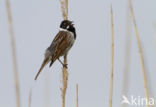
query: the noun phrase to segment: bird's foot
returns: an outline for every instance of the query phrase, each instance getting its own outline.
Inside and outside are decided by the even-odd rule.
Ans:
[[[63,64],[63,68],[64,66],[67,70],[68,66],[67,65],[69,64]]]

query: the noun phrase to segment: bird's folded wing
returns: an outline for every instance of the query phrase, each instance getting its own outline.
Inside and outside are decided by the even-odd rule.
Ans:
[[[61,56],[62,56],[68,47],[69,45],[68,36],[68,32],[62,31],[60,31],[56,36],[53,41],[52,44],[56,46],[54,46],[55,48],[53,49],[52,62],[53,62]]]

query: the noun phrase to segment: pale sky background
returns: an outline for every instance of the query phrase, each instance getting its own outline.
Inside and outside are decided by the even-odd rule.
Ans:
[[[110,40],[110,5],[112,2],[114,14],[115,51],[114,80],[114,86],[113,107],[121,107],[123,81],[124,81],[123,77],[125,62],[125,51],[130,51],[129,87],[127,91],[127,97],[130,97],[131,95],[144,97],[143,83],[138,51],[133,24],[130,17],[130,21],[129,26],[132,32],[127,41],[126,40],[126,31],[127,27],[126,23],[128,14],[127,7],[127,0],[69,0],[69,19],[74,21],[77,32],[77,39],[68,56],[68,70],[69,74],[68,87],[66,99],[66,107],[76,107],[76,83],[79,83],[79,107],[104,107],[108,106],[109,96],[110,65]],[[22,107],[28,107],[28,97],[30,88],[32,87],[32,107],[61,107],[61,93],[60,89],[61,85],[61,68],[61,64],[57,61],[50,69],[47,65],[35,83],[34,78],[43,60],[45,50],[51,43],[56,34],[57,34],[62,17],[59,0],[11,0],[11,7],[16,44],[18,67],[20,85],[21,103]],[[143,49],[146,69],[150,94],[152,97],[156,96],[156,88],[155,82],[156,71],[155,73],[156,65],[156,28],[154,31],[154,23],[156,23],[156,0],[132,0],[139,33]],[[13,81],[12,62],[8,25],[5,0],[0,0],[0,67],[0,107],[15,107],[15,93]],[[131,43],[130,48],[126,49],[125,46],[128,41]]]

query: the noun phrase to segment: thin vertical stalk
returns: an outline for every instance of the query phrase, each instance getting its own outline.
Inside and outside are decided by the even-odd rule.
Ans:
[[[112,107],[112,104],[113,100],[112,102],[113,94],[113,79],[114,65],[114,26],[113,19],[113,15],[112,4],[111,7],[111,63],[110,76],[110,92],[109,103],[109,107]]]
[[[61,7],[63,19],[66,20],[68,19],[68,0],[60,0]]]
[[[80,107],[77,105],[79,105],[78,92],[78,83],[76,86],[76,107]]]
[[[65,5],[66,9],[65,7],[66,11],[66,19],[68,19],[68,0],[65,0]]]
[[[11,12],[10,1],[8,0],[6,0],[6,4],[8,19],[9,28],[10,38],[10,42],[12,54],[12,60],[13,68],[14,80],[16,95],[16,103],[17,107],[20,107],[20,94],[19,85],[18,74],[17,65],[16,50],[14,36],[13,28],[12,19]]]
[[[145,96],[147,100],[147,102],[149,102],[149,97],[147,83],[146,75],[145,71],[144,62],[143,56],[142,49],[139,36],[137,27],[134,13],[131,0],[129,0],[130,5],[130,9],[133,21],[136,35],[137,45],[139,50],[139,54],[141,66],[143,79],[144,84],[144,88]],[[148,103],[147,105],[147,107],[149,107]]]
[[[63,67],[62,72],[62,83],[63,85],[61,90],[62,92],[62,107],[65,107],[65,100],[67,87],[68,81],[68,74],[67,69],[64,65]],[[63,19],[66,20],[68,19],[68,0],[60,0],[62,12]],[[64,57],[64,64],[67,65],[67,53]]]
[[[62,72],[62,81],[63,85],[62,90],[62,107],[65,107],[65,102],[66,92],[68,81],[68,75],[67,68],[65,67],[63,67]],[[64,64],[67,64],[67,55],[65,55],[64,58]]]
[[[32,87],[29,92],[29,96],[28,103],[28,107],[31,107],[32,99]]]

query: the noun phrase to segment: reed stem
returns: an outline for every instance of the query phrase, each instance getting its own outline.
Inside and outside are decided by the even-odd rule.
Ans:
[[[110,92],[109,103],[109,107],[112,107],[112,104],[113,100],[112,102],[113,94],[113,79],[114,65],[114,26],[113,19],[113,15],[112,4],[111,7],[111,63],[110,76]]]
[[[131,0],[129,0],[131,14],[132,16],[132,18],[134,25],[136,36],[137,44],[139,51],[139,56],[141,65],[142,77],[143,75],[144,89],[145,95],[147,102],[149,102],[149,97],[147,83],[146,75],[145,71],[144,62],[143,56],[142,49],[139,36],[137,27],[134,13],[132,4]],[[148,103],[147,106],[145,107],[149,107]]]
[[[16,51],[15,42],[13,28],[12,18],[11,13],[10,1],[8,0],[6,0],[6,4],[8,19],[9,29],[10,37],[10,41],[12,56],[12,61],[13,67],[14,81],[15,89],[16,93],[15,91],[16,95],[16,106],[19,107],[20,107],[20,96],[19,81],[18,75],[17,64]]]

